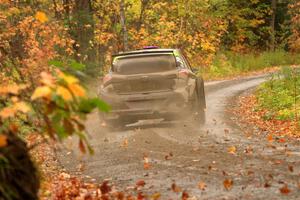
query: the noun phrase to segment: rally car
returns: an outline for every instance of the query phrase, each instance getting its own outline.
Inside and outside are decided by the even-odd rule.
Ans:
[[[192,116],[196,116],[196,120],[200,123],[203,123],[205,119],[205,109],[206,105],[205,100],[204,84],[203,79],[195,74],[187,59],[179,49],[169,49],[147,48],[146,49],[124,52],[113,55],[111,67],[109,73],[104,76],[99,93],[100,98],[111,105],[111,111],[103,116],[104,120],[110,125],[114,126],[119,125],[124,125],[141,120],[154,119],[158,119],[170,120]]]

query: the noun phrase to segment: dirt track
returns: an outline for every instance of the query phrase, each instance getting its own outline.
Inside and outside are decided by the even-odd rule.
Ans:
[[[70,140],[66,145],[75,151],[60,153],[59,158],[60,162],[69,172],[100,181],[111,179],[120,189],[135,185],[136,181],[143,179],[146,183],[144,190],[151,194],[157,191],[162,193],[162,199],[169,197],[177,199],[178,195],[169,189],[173,181],[183,189],[187,190],[190,195],[202,199],[300,199],[300,190],[297,185],[300,180],[300,146],[299,142],[276,144],[270,145],[265,136],[253,133],[251,138],[245,135],[247,131],[245,127],[240,128],[235,121],[233,116],[227,112],[227,108],[231,108],[236,105],[235,98],[264,81],[266,77],[262,76],[230,81],[212,82],[206,84],[206,98],[207,104],[206,123],[204,127],[198,127],[188,122],[182,122],[169,126],[150,126],[139,129],[132,128],[131,130],[112,132],[101,126],[97,113],[90,116],[87,123],[91,143],[95,151],[95,156],[81,156],[77,149],[77,142]],[[226,179],[234,180],[232,188],[227,192],[222,183]],[[288,195],[281,194],[279,189],[286,184],[291,191]],[[145,170],[143,156],[148,155],[151,169]],[[204,192],[198,189],[198,181],[203,181],[207,186]],[[228,147],[236,146],[236,154],[228,154]],[[293,165],[293,173],[288,167]],[[286,151],[290,152],[288,157]]]

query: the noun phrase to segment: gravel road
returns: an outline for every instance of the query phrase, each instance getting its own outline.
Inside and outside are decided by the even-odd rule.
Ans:
[[[163,195],[160,199],[177,199],[181,195],[173,192],[170,188],[173,181],[181,188],[187,190],[190,196],[200,199],[300,199],[300,189],[298,185],[300,181],[300,141],[295,141],[288,143],[275,143],[271,145],[267,140],[264,134],[259,134],[253,129],[240,125],[232,114],[227,110],[236,106],[236,97],[250,90],[266,80],[266,76],[257,76],[255,77],[226,81],[210,82],[205,84],[207,105],[206,118],[206,124],[201,127],[191,123],[187,120],[167,125],[150,125],[140,128],[136,126],[124,131],[111,131],[102,126],[97,113],[90,114],[87,124],[88,132],[90,136],[90,142],[96,153],[92,156],[82,155],[78,152],[77,141],[71,139],[65,143],[69,151],[62,151],[58,156],[63,167],[72,174],[96,181],[111,180],[120,190],[133,185],[139,180],[144,180],[146,184],[143,190],[149,194],[159,192]],[[233,181],[232,187],[227,190],[223,184],[225,179]],[[286,185],[291,192],[284,196],[280,191]],[[144,169],[145,155],[150,164],[149,169]],[[201,191],[198,187],[199,182],[205,183],[205,189]]]

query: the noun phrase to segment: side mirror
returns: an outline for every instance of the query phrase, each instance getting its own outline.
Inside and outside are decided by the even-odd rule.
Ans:
[[[192,70],[195,74],[198,74],[200,72],[200,68],[198,67],[193,67]]]

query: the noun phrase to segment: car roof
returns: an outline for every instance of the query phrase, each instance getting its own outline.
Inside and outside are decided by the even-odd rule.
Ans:
[[[160,53],[172,53],[177,49],[166,49],[154,48],[152,49],[143,49],[130,51],[120,52],[116,54],[113,55],[113,57],[122,56],[130,55],[139,54],[143,54]]]

